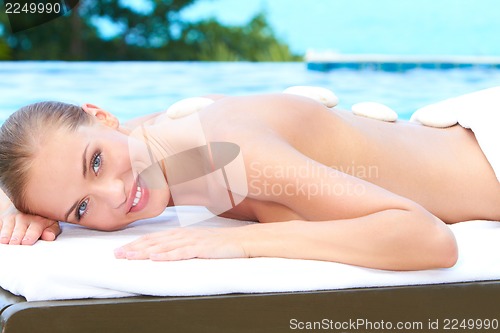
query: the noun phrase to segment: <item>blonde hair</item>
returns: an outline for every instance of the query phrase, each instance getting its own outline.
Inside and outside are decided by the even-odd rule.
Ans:
[[[53,131],[60,128],[65,128],[73,131],[82,125],[89,125],[94,121],[93,117],[85,112],[82,108],[75,105],[59,102],[48,101],[31,104],[21,108],[10,116],[0,128],[0,186],[18,210],[27,213],[32,213],[26,203],[26,189],[29,178],[29,171],[43,140]]]

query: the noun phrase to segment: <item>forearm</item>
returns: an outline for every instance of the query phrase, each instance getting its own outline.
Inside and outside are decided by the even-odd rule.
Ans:
[[[259,224],[248,226],[248,236],[245,241],[244,247],[250,257],[266,256],[321,260],[338,262],[373,268],[396,270],[414,270],[441,267],[447,267],[453,265],[456,259],[456,246],[453,235],[446,225],[438,220],[429,213],[425,212],[393,209],[354,219],[316,222],[296,221]]]
[[[457,249],[454,237],[446,225],[421,207],[407,209],[389,209],[358,218],[329,221],[296,221],[254,224],[235,228],[178,228],[144,236],[116,250],[116,258],[164,260],[178,260],[196,258],[274,257],[319,260],[329,261],[387,270],[415,270],[450,267],[456,263]]]

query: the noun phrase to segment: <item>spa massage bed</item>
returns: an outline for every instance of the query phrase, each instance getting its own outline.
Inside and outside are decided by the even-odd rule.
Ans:
[[[287,332],[320,322],[334,332],[365,332],[376,331],[365,325],[382,325],[402,323],[417,327],[400,331],[443,332],[454,327],[459,331],[478,332],[482,330],[463,330],[458,326],[466,320],[487,320],[491,327],[500,320],[500,223],[489,221],[472,221],[452,225],[460,250],[459,262],[452,268],[413,272],[390,272],[321,261],[268,258],[201,260],[156,263],[147,261],[114,260],[113,249],[145,233],[178,226],[174,209],[167,209],[163,215],[149,221],[137,221],[125,230],[109,233],[84,229],[75,225],[63,224],[63,232],[56,242],[40,242],[32,247],[0,245],[0,310],[1,333],[33,332]],[[246,222],[214,217],[200,224],[207,226],[238,226]],[[203,214],[198,207],[176,207],[184,210],[181,214]],[[429,325],[438,325],[438,329],[429,330]],[[334,325],[350,325],[347,329]]]
[[[366,288],[339,290],[286,293],[238,294],[211,296],[171,297],[131,297],[111,299],[89,299],[28,302],[23,298],[0,289],[0,327],[2,333],[24,332],[28,333],[43,332],[61,333],[74,332],[132,333],[143,332],[268,332],[276,333],[293,331],[291,324],[293,318],[305,323],[327,319],[339,322],[362,319],[373,322],[391,322],[422,323],[422,329],[412,329],[400,330],[406,332],[498,332],[498,330],[462,329],[452,330],[454,320],[500,318],[500,281],[471,282],[418,286]],[[353,329],[328,331],[332,332],[370,332],[366,325]],[[435,324],[438,319],[438,329],[428,329],[429,321]]]
[[[2,333],[29,332],[284,332],[312,328],[319,323],[322,329],[334,332],[449,332],[500,332],[500,223],[492,221],[468,221],[449,226],[456,236],[459,249],[459,260],[453,268],[411,272],[392,272],[321,261],[266,258],[202,260],[198,259],[173,262],[131,261],[114,259],[113,249],[129,242],[144,234],[179,226],[180,217],[211,227],[236,226],[248,223],[218,217],[200,218],[207,212],[195,207],[177,207],[154,219],[138,221],[121,231],[110,233],[88,230],[75,225],[63,224],[63,232],[55,242],[39,242],[33,246],[16,246],[0,245],[0,325]],[[458,124],[473,131],[500,182],[500,156],[498,148],[500,133],[497,128],[500,120],[500,86],[436,103],[416,111],[411,120],[430,126],[443,127]],[[397,322],[415,327],[397,329]]]

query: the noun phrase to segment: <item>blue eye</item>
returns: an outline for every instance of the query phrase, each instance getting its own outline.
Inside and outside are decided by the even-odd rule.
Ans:
[[[86,213],[88,204],[88,199],[87,199],[83,201],[78,208],[77,213],[77,219],[80,220],[82,216]]]
[[[94,157],[92,161],[92,168],[95,174],[97,175],[100,169],[102,163],[101,154],[102,153],[97,153]]]

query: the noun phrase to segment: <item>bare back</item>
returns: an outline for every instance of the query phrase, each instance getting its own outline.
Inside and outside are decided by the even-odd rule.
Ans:
[[[331,121],[336,123],[339,130],[333,141],[335,154],[326,154],[322,158],[325,164],[340,165],[345,172],[364,179],[412,200],[423,206],[432,213],[448,223],[474,219],[500,220],[500,185],[491,167],[479,146],[472,132],[458,125],[444,129],[432,128],[403,121],[390,123],[356,116],[349,112],[333,111],[334,115]],[[331,145],[321,141],[324,150]]]
[[[250,139],[265,143],[270,132],[277,133],[301,153],[325,165],[370,182],[416,202],[447,223],[476,219],[500,220],[500,186],[491,167],[481,150],[472,132],[459,126],[443,129],[432,128],[401,121],[390,123],[356,116],[349,112],[329,109],[307,98],[279,95],[224,98],[201,114],[211,139],[232,141],[238,137],[244,147]],[[239,211],[248,215],[243,204]],[[241,132],[248,132],[242,136],[247,140],[241,140]],[[279,210],[277,206],[267,211]]]

